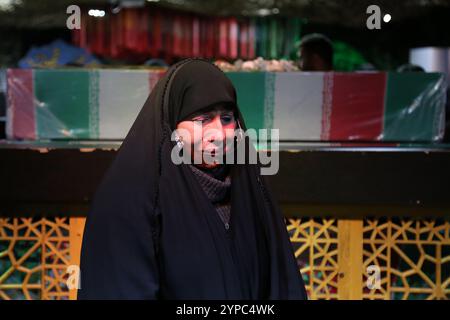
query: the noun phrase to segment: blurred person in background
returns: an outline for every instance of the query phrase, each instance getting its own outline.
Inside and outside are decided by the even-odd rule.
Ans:
[[[331,40],[323,34],[314,33],[304,36],[299,45],[298,53],[299,61],[298,60],[299,68],[303,71],[333,71],[333,46]]]

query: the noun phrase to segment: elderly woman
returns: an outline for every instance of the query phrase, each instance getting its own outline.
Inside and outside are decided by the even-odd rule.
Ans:
[[[97,190],[85,227],[81,259],[81,288],[78,292],[78,299],[306,299],[304,284],[295,259],[284,221],[260,173],[258,164],[222,164],[218,161],[176,164],[172,158],[174,148],[182,148],[189,157],[224,154],[235,151],[227,142],[236,128],[245,126],[237,105],[235,89],[225,74],[212,64],[200,59],[189,59],[172,66],[154,88],[121,146],[115,159]],[[174,142],[172,138],[174,131],[181,132]],[[182,136],[200,130],[200,135]],[[234,140],[234,144],[244,142],[246,138]]]

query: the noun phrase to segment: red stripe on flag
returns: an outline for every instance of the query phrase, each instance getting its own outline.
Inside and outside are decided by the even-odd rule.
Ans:
[[[238,23],[236,19],[232,18],[228,20],[228,27],[229,48],[228,57],[232,59],[236,59],[238,56]]]
[[[218,21],[220,26],[219,33],[219,57],[222,58],[227,58],[228,56],[228,48],[227,44],[228,36],[228,26],[227,21],[226,19],[222,19]]]
[[[156,12],[155,16],[154,14],[153,25],[154,27],[152,31],[153,31],[153,41],[150,47],[152,51],[152,56],[154,57],[158,57],[158,55],[162,50],[162,19],[161,14],[160,12]]]
[[[8,69],[7,74],[7,92],[9,113],[8,112],[11,129],[9,132],[9,138],[18,139],[25,139],[36,140],[36,134],[35,113],[34,104],[33,73],[32,69]]]
[[[201,55],[200,52],[200,22],[198,18],[196,16],[194,19],[193,17],[192,30],[192,55],[195,57],[197,57]]]
[[[256,36],[256,32],[255,28],[256,28],[254,21],[251,21],[249,26],[248,35],[248,52],[247,57],[248,59],[252,59],[255,58],[256,54],[255,41]]]
[[[182,30],[181,19],[177,14],[174,18],[172,27],[173,29],[173,43],[172,54],[178,57],[182,56],[182,48],[181,50],[182,42]]]
[[[239,33],[240,31],[240,58],[244,59],[248,59],[248,34],[249,32],[248,23],[249,22],[245,21],[240,24]]]
[[[331,86],[327,85],[327,75],[325,75],[324,92],[324,97],[328,87],[331,91],[331,104],[324,99],[324,119],[323,124],[329,123],[329,128],[323,127],[323,138],[327,138],[330,140],[349,140],[376,141],[380,140],[383,130],[384,102],[385,95],[386,73],[368,73],[356,74],[334,73]],[[330,112],[326,112],[327,109],[326,104],[331,105]]]

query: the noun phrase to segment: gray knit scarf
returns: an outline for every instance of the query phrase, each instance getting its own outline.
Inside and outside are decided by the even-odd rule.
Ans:
[[[204,171],[192,165],[188,165],[191,169],[209,200],[211,201],[225,226],[228,230],[230,219],[231,209],[230,198],[229,194],[231,183],[231,179],[228,174],[223,181]]]

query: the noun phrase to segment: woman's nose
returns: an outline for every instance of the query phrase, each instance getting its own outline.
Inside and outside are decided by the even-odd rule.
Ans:
[[[225,135],[225,134],[221,118],[220,116],[216,116],[210,123],[209,127],[208,125],[208,131],[209,129],[210,133],[208,136],[208,140],[212,142],[215,141],[220,141],[224,139]]]

